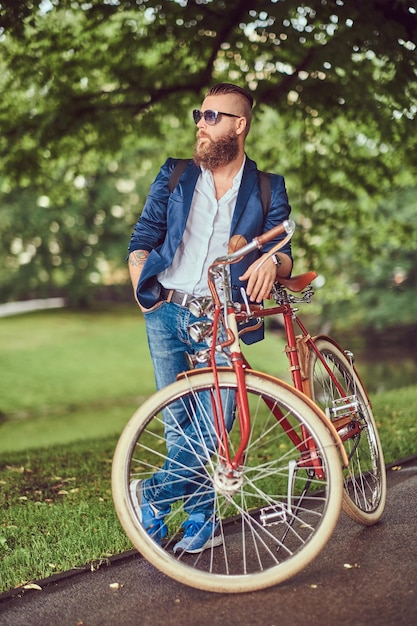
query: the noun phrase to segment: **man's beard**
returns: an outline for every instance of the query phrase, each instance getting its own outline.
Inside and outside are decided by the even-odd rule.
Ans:
[[[196,164],[197,165],[209,170],[213,170],[219,167],[226,165],[231,162],[237,157],[239,152],[238,137],[234,133],[225,136],[216,140],[209,140],[201,144],[197,141],[195,145],[193,159]]]

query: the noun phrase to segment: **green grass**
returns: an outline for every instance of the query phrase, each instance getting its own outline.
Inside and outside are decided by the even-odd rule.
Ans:
[[[147,348],[143,318],[134,307],[126,309],[116,307],[99,313],[76,313],[68,311],[53,311],[3,319],[0,325],[0,341],[1,345],[0,362],[1,379],[0,384],[1,412],[14,417],[35,416],[51,409],[57,412],[71,412],[82,406],[101,406],[123,397],[152,393],[153,379]]]
[[[2,319],[0,325],[0,548],[0,591],[102,559],[129,549],[131,545],[117,519],[112,502],[110,479],[112,454],[119,434],[135,409],[154,389],[153,373],[149,357],[143,320],[134,307],[117,306],[97,313],[78,313],[66,311],[53,311]],[[373,398],[374,412],[380,431],[387,463],[415,453],[417,449],[417,432],[414,413],[417,390],[415,386],[377,395]],[[271,335],[268,340],[250,348],[249,359],[254,367],[288,378],[283,340]]]
[[[415,417],[415,409],[417,398],[417,385],[395,389],[380,394],[376,394],[372,399],[373,413],[375,418],[383,449],[386,463],[392,463],[399,459],[405,458],[417,454],[417,425]]]
[[[116,440],[111,438],[3,455],[0,460],[0,505],[1,509],[0,542],[0,569],[1,591],[88,563],[97,559],[106,559],[111,555],[132,548],[117,519],[112,502],[110,483],[111,461]]]
[[[81,313],[59,310],[1,319],[0,329],[0,453],[65,443],[118,434],[139,404],[154,391],[154,377],[148,350],[144,320],[134,305],[112,307],[97,313]],[[280,375],[289,380],[283,340],[272,336],[268,344],[264,342],[248,347],[247,353],[253,367]],[[274,357],[271,361],[271,343]]]

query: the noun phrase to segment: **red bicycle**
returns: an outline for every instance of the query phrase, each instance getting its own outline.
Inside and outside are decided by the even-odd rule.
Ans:
[[[153,395],[134,414],[121,435],[114,456],[112,472],[113,497],[120,521],[136,548],[161,571],[186,584],[211,591],[239,592],[259,589],[288,579],[306,566],[320,551],[330,537],[339,516],[342,498],[349,513],[365,523],[373,523],[382,512],[385,490],[382,453],[366,394],[350,361],[331,340],[322,338],[310,339],[306,330],[303,339],[296,339],[293,324],[295,319],[291,291],[303,292],[296,300],[308,301],[312,292],[308,285],[314,274],[282,281],[274,288],[275,310],[237,304],[231,301],[228,266],[256,247],[260,247],[286,230],[291,237],[294,223],[286,222],[259,237],[242,248],[216,260],[209,272],[210,289],[213,297],[203,304],[196,300],[193,313],[197,319],[189,330],[206,341],[207,348],[196,355],[190,371],[184,372],[176,382]],[[263,372],[251,370],[242,352],[237,324],[279,313],[284,315],[294,387]],[[165,481],[174,485],[186,475],[189,487],[175,503],[167,502],[165,520],[169,533],[161,546],[142,527],[131,498],[129,486],[133,480],[148,478],[156,472],[165,472]],[[212,523],[217,538],[211,547],[197,554],[175,553],[173,547],[181,536],[181,525],[185,517],[183,506],[196,492],[213,501]],[[185,467],[169,463],[164,434],[164,418],[168,413],[175,426],[180,447],[192,453],[193,461]],[[219,352],[229,360],[229,367],[218,367],[215,360]],[[354,471],[361,459],[361,477]],[[356,495],[365,494],[366,504]],[[342,466],[346,475],[342,480]]]

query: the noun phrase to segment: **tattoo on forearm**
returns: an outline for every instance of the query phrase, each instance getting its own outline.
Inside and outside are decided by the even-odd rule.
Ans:
[[[148,253],[143,251],[134,251],[130,254],[128,264],[134,267],[138,267],[143,266],[148,256]]]

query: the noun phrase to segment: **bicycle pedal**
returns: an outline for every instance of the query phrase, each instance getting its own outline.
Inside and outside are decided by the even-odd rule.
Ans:
[[[287,513],[283,505],[278,504],[267,507],[261,508],[260,519],[263,527],[275,525],[286,522],[287,520]]]
[[[327,407],[326,412],[330,414],[330,418],[333,422],[336,419],[347,416],[353,417],[359,413],[360,407],[357,397],[354,395],[333,400],[333,407]]]

